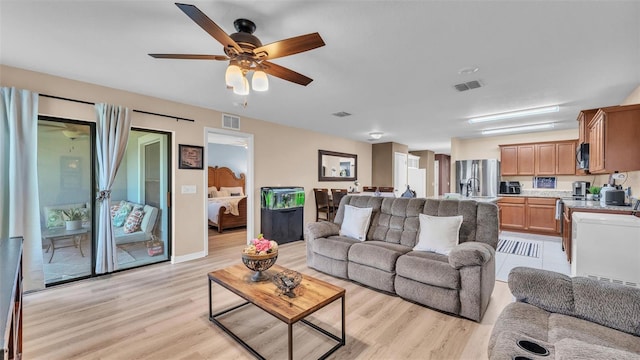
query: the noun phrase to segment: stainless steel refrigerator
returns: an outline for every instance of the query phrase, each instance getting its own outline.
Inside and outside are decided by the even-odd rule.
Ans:
[[[485,159],[483,160],[466,160],[456,161],[456,180],[457,192],[464,196],[495,196],[499,193],[500,175],[500,162],[496,159]]]

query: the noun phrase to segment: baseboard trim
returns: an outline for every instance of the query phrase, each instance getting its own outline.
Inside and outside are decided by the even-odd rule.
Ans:
[[[176,256],[172,256],[171,259],[171,263],[174,264],[193,260],[205,257],[206,255],[204,251],[199,251],[201,252],[197,252],[189,254]]]

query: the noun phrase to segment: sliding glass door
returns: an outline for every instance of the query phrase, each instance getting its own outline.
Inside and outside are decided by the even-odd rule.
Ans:
[[[38,128],[38,176],[41,214],[43,263],[46,286],[53,285],[95,275],[94,236],[96,226],[94,218],[96,186],[95,124],[56,118],[40,117]],[[111,194],[111,219],[114,227],[118,270],[169,260],[170,251],[170,219],[169,215],[170,163],[170,133],[131,129],[126,152],[118,171]]]
[[[51,285],[92,275],[93,241],[93,222],[94,172],[94,124],[53,118],[41,117],[38,123],[38,176],[42,237],[43,265],[45,285]]]
[[[126,153],[116,176],[111,195],[111,205],[119,269],[124,269],[169,260],[169,234],[170,233],[168,193],[170,179],[169,174],[169,154],[170,134],[138,129],[132,129],[130,133]]]

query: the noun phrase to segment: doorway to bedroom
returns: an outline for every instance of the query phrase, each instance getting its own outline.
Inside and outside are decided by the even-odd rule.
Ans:
[[[237,239],[239,246],[245,244],[253,230],[253,205],[255,196],[253,188],[253,135],[221,129],[207,129],[206,136],[207,147],[205,157],[207,168],[207,178],[206,221],[208,229],[205,248],[210,249],[212,242],[221,241],[228,242],[228,234],[234,234],[233,239]]]

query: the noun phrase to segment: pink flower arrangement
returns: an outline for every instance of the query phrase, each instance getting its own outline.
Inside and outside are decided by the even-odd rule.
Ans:
[[[275,241],[266,239],[263,236],[263,234],[259,234],[259,236],[255,239],[251,240],[251,244],[244,248],[243,251],[244,254],[253,255],[263,255],[275,253],[278,249],[278,245]]]

